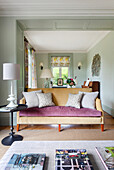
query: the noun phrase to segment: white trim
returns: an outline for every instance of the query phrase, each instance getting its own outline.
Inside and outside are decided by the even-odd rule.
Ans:
[[[64,16],[68,17],[69,16],[74,17],[72,16],[77,17],[75,16],[80,17],[80,16],[82,17],[86,17],[84,16],[89,17],[114,17],[114,10],[110,11],[111,10],[107,10],[104,12],[100,12],[101,10],[94,12],[89,11],[87,12],[78,12],[76,13],[71,11],[71,12],[66,11],[64,12],[59,13],[61,12],[56,13],[58,12],[55,13],[55,11],[51,12],[50,13],[47,9],[47,12],[42,10],[42,12],[40,11],[31,11],[33,12],[27,11],[21,11],[21,8],[20,11],[0,11],[0,16],[2,17],[6,16],[9,17],[13,16],[11,17],[20,17],[18,16],[24,17],[29,16],[27,17],[43,16],[49,17],[54,16],[52,17],[61,16],[65,17]]]
[[[38,1],[31,1],[33,2],[28,1],[26,4],[24,0],[20,3],[13,1],[9,3],[0,3],[1,10],[0,11],[0,16],[114,16],[114,1],[112,0],[109,1],[105,0],[99,1],[95,0],[91,1],[89,0],[85,2],[84,2],[77,0],[72,0],[68,2],[69,1],[61,0],[56,1],[48,0],[42,0],[42,2],[37,0]]]
[[[59,77],[62,78],[62,71],[60,66],[59,69]]]
[[[87,51],[85,50],[81,51],[75,50],[77,51],[72,50],[74,51],[67,50],[69,51],[65,50],[66,51],[62,50],[54,50],[56,51],[52,50],[41,50],[43,51],[39,50],[37,50],[35,51],[36,55],[38,53],[87,53]]]

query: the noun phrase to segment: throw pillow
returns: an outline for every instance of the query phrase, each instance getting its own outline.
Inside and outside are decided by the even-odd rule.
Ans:
[[[37,98],[36,92],[38,93],[42,93],[42,90],[40,90],[38,91],[27,92],[23,92],[24,98],[25,96],[26,103],[28,106],[28,108],[34,107],[38,107],[39,105],[38,96]]]
[[[47,106],[50,106],[55,105],[52,101],[52,94],[50,93],[36,93],[38,97],[39,101],[39,108]]]
[[[97,97],[99,92],[83,92],[79,91],[79,94],[83,94],[82,101],[81,102],[81,106],[84,108],[88,108],[95,109],[95,101]]]
[[[70,107],[80,108],[80,103],[82,96],[82,94],[69,94],[69,96],[68,100],[66,104],[66,106],[72,106]]]

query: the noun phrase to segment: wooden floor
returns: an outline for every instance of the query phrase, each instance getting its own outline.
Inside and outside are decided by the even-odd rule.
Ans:
[[[20,128],[20,130],[27,130],[25,129],[30,130],[34,130],[32,129],[37,130],[43,129],[41,130],[50,129],[56,128],[59,126],[55,125],[21,125]],[[68,129],[66,128],[73,129],[100,129],[100,125],[62,125],[62,127],[61,125],[62,129]],[[105,130],[114,129],[114,118],[108,114],[106,112],[105,114],[105,121],[104,128]],[[9,126],[2,126],[1,125],[0,130],[7,130],[11,127]],[[16,131],[16,126],[14,126],[14,130]]]

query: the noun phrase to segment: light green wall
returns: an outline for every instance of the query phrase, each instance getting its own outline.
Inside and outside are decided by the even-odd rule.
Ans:
[[[41,72],[40,65],[39,67],[40,62],[43,62],[44,67],[45,68],[43,69],[48,68],[48,53],[40,53],[35,55],[36,57],[36,62],[37,74],[38,88],[42,88],[42,87],[44,80],[45,79],[40,78]]]
[[[18,24],[17,22],[17,28],[16,32],[17,30],[16,35],[17,35],[16,38],[16,45],[17,49],[16,47],[17,51],[16,50],[17,55],[16,55],[17,57],[17,63],[20,64],[20,80],[17,81],[17,93],[18,103],[19,101],[22,97],[22,91],[24,91],[24,33]]]
[[[16,60],[16,25],[15,21],[11,18],[6,18],[2,17],[4,18],[0,18],[0,84],[1,88],[0,92],[0,96],[4,96],[2,97],[0,97],[0,105],[7,103],[6,100],[8,96],[8,95],[10,92],[10,82],[8,81],[3,81],[3,63],[14,62],[15,64]]]
[[[23,64],[24,64],[22,60],[23,54],[23,47],[22,38],[23,36],[21,30],[17,25],[16,19],[12,17],[0,17],[0,105],[4,105],[8,103],[7,100],[9,93],[10,95],[10,90],[11,84],[10,86],[10,81],[3,81],[3,63],[9,63],[7,62],[16,63],[20,63],[21,73],[19,82],[15,81],[14,82],[14,93],[16,97],[20,97],[16,95],[18,90],[18,95],[22,88],[20,90],[20,87],[22,87],[22,76],[23,72],[22,70]],[[10,114],[8,113],[0,113],[0,125],[9,125],[10,123]],[[16,113],[14,113],[14,125],[16,125]],[[18,89],[17,87],[17,83],[18,84]]]
[[[14,19],[10,17],[0,17],[0,105],[3,105],[8,103],[7,100],[8,96],[10,93],[10,81],[3,81],[3,63],[7,63],[9,62],[16,63],[16,23]],[[0,113],[0,125],[6,125],[10,124],[10,114],[6,113]],[[15,95],[17,95],[16,91],[17,91],[16,81],[14,81],[14,91]],[[15,121],[15,117],[14,115],[14,119]]]
[[[43,62],[44,66],[44,68],[48,68],[49,67],[50,69],[50,57],[53,56],[70,56],[72,58],[71,61],[71,77],[75,78],[73,77],[77,76],[77,79],[78,83],[77,87],[81,87],[81,84],[82,86],[84,80],[86,80],[86,54],[84,53],[69,53],[71,54],[67,53],[69,54],[57,53],[38,53],[40,54],[36,54],[37,70],[38,83],[38,87],[41,88],[44,80],[40,78],[41,71],[39,66],[40,62]],[[78,70],[78,62],[81,62],[82,64],[82,69],[80,70]]]
[[[114,116],[114,32],[110,32],[110,33],[88,52],[87,57],[87,75],[86,79],[88,77],[93,80],[97,80],[100,81],[101,85],[101,96],[103,107],[105,110],[106,111]],[[101,57],[101,67],[100,76],[98,77],[92,77],[91,70],[91,66],[93,57],[95,54],[99,54]]]
[[[86,79],[86,66],[87,62],[86,64],[87,58],[87,54],[85,53],[73,53],[73,73],[74,77],[77,76],[77,80],[78,82],[77,87],[79,87],[80,88],[82,84],[83,84]],[[82,63],[82,67],[79,71],[78,67],[78,63],[81,62]]]

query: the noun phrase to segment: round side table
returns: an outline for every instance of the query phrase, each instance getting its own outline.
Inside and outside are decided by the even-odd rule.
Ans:
[[[11,133],[10,131],[9,136],[7,136],[3,139],[2,139],[1,143],[4,145],[9,146],[15,141],[19,141],[23,140],[23,136],[16,134],[15,133],[13,130],[14,130],[13,123],[13,112],[15,112],[23,110],[27,108],[27,105],[21,104],[20,104],[15,108],[7,108],[5,104],[5,106],[1,106],[0,108],[0,112],[6,112],[6,113],[10,112],[11,114]]]

